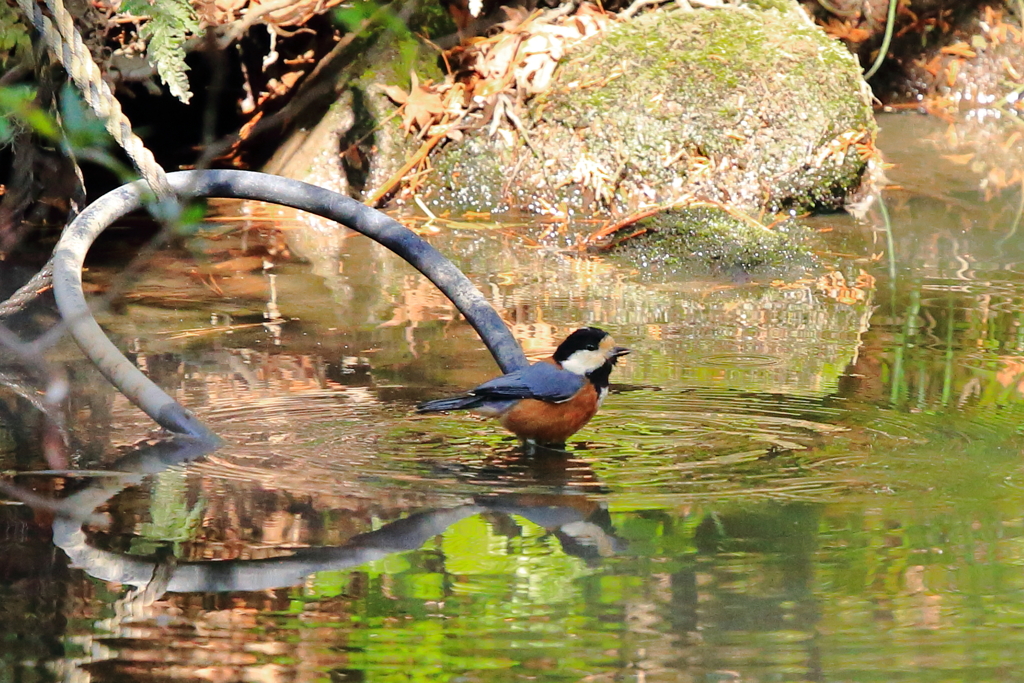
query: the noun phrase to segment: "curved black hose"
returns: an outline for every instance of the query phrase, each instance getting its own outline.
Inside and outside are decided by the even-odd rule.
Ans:
[[[216,171],[185,171],[168,174],[168,178],[175,191],[193,196],[260,200],[304,210],[338,222],[375,240],[399,255],[427,277],[451,300],[479,334],[503,371],[510,372],[527,365],[521,348],[499,316],[469,279],[433,247],[393,219],[346,196],[303,182],[256,172],[220,170]],[[87,251],[99,234],[116,220],[141,207],[148,185],[139,181],[121,187],[103,196],[83,211],[64,233],[55,250],[53,282],[57,305],[72,335],[82,350],[111,382],[134,403],[163,427],[172,432],[210,440],[217,438],[210,430],[142,373],[114,346],[93,318],[83,293],[81,271]]]

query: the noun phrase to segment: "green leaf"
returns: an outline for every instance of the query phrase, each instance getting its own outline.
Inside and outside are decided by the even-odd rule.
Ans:
[[[59,129],[55,120],[35,103],[36,91],[28,86],[10,86],[0,88],[0,118],[6,120],[8,135],[13,134],[12,120],[32,130],[37,134],[55,141],[59,136]]]
[[[178,234],[185,235],[194,235],[203,225],[202,221],[205,217],[207,208],[206,202],[201,200],[196,200],[182,207],[175,229]]]
[[[96,147],[105,148],[110,145],[111,139],[102,121],[96,117],[85,104],[76,88],[70,84],[66,84],[62,89],[60,99],[61,122],[63,126],[66,139],[73,149],[78,150],[88,147]]]

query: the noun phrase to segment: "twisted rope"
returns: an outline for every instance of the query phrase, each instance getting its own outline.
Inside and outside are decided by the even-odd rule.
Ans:
[[[7,299],[0,306],[0,318],[8,316],[21,310],[42,293],[51,288],[53,268],[52,256],[41,269],[27,282],[19,288]]]
[[[130,122],[110,89],[61,0],[45,0],[54,22],[44,15],[35,0],[18,0],[19,7],[31,21],[52,53],[56,56],[82,93],[84,98],[95,114],[105,122],[105,127],[117,143],[123,148],[137,170],[159,200],[173,201],[176,197],[167,179],[166,173],[139,137],[134,134]],[[44,267],[0,305],[0,318],[6,317],[21,310],[37,296],[51,286],[52,258]],[[84,184],[76,162],[75,169],[80,183]],[[71,214],[73,219],[80,207],[76,207]]]
[[[142,177],[160,200],[167,200],[175,197],[164,171],[140,138],[132,130],[131,124],[103,77],[100,70],[73,23],[72,18],[60,0],[46,0],[46,6],[53,16],[53,21],[44,15],[35,0],[18,0],[19,6],[41,35],[51,52],[55,55],[82,93],[84,98],[96,115],[104,121],[107,130],[118,144],[123,148]]]

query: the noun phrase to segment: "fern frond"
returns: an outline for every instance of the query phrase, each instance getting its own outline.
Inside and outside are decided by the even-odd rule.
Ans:
[[[6,70],[14,63],[21,63],[31,67],[31,32],[27,23],[16,8],[10,6],[6,3],[0,3],[0,69]]]
[[[161,79],[167,86],[172,95],[187,105],[192,95],[186,73],[189,69],[185,61],[185,42],[188,36],[198,32],[199,24],[196,14],[188,0],[125,0],[121,7],[122,13],[150,16],[140,29],[140,37],[147,42],[146,54],[149,61],[156,69]]]

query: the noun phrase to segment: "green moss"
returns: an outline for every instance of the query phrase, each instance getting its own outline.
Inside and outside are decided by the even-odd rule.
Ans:
[[[669,181],[676,173],[662,170],[651,152],[689,147],[706,156],[741,158],[746,165],[758,167],[762,177],[775,177],[803,161],[809,148],[816,148],[845,131],[873,129],[872,111],[862,96],[856,62],[835,42],[790,14],[774,11],[722,10],[711,12],[670,12],[649,15],[614,31],[596,47],[568,62],[559,77],[562,83],[584,82],[590,73],[613,73],[628,63],[629,74],[597,88],[564,88],[553,92],[547,99],[547,118],[574,130],[589,126],[588,148],[603,156],[624,152],[645,176]],[[844,171],[824,179],[828,185],[850,186],[857,176]],[[774,203],[808,206],[817,199],[782,197]],[[791,182],[788,187],[801,188],[807,183]],[[601,118],[601,125],[595,129],[592,122]]]
[[[810,233],[794,221],[788,221],[770,230],[735,218],[718,208],[699,207],[677,210],[668,210],[638,223],[637,228],[649,231],[620,243],[612,252],[644,271],[697,273],[712,272],[730,275],[758,273],[779,274],[812,266],[814,261],[807,243]]]

